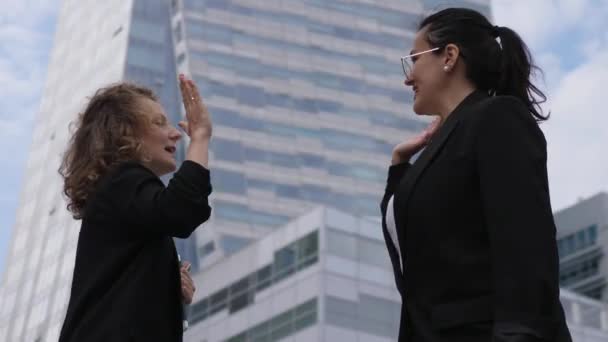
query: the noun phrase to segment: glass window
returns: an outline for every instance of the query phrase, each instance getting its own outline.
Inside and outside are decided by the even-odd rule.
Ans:
[[[271,320],[270,323],[271,332],[272,340],[279,340],[291,334],[293,330],[293,319],[294,311],[290,310],[281,314],[280,314]]]
[[[211,173],[211,182],[215,188],[219,192],[226,192],[238,194],[244,194],[246,190],[246,182],[245,178],[243,174],[223,169],[214,169],[214,172]]]
[[[234,313],[246,307],[252,303],[253,303],[253,297],[251,293],[247,292],[244,293],[239,295],[231,298],[229,305],[229,310],[230,314]]]
[[[235,236],[227,235],[223,235],[220,240],[221,246],[225,253],[229,255],[234,253],[240,250],[250,243],[250,239]]]
[[[230,203],[223,201],[218,200],[214,203],[213,207],[216,217],[221,219],[232,220],[242,222],[249,223],[249,211],[248,207],[240,204]]]
[[[576,251],[576,245],[575,240],[573,235],[569,235],[571,236],[566,237],[566,245],[567,255]]]
[[[290,108],[291,108],[292,104],[292,102],[291,98],[287,95],[283,94],[265,93],[267,104],[279,107]],[[280,77],[283,78],[289,78],[287,77]]]
[[[238,335],[232,337],[226,340],[226,342],[246,342],[247,340],[247,336],[246,332],[245,332]]]
[[[588,246],[587,236],[587,232],[586,230],[582,230],[582,231],[577,232],[576,236],[576,240],[577,248],[580,249],[584,248]]]
[[[226,308],[227,305],[228,291],[227,289],[222,289],[211,296],[210,301],[210,306],[209,315],[212,315]]]
[[[359,237],[359,246],[358,244],[359,252],[359,258],[360,262],[367,264],[376,266],[384,268],[389,268],[391,264],[385,245],[383,243],[369,239]]]
[[[249,178],[248,180],[247,178],[247,183],[248,187],[253,188],[274,192],[276,184],[269,181],[254,179]]]
[[[160,53],[155,49],[147,46],[145,46],[139,44],[133,43],[129,45],[127,56],[127,60],[129,65],[163,72],[165,63],[164,54]]]
[[[165,40],[165,26],[155,22],[150,22],[139,19],[131,21],[130,35],[135,38],[146,41],[158,44],[163,44]]]
[[[272,284],[272,265],[267,265],[269,266],[264,267],[257,271],[257,275],[256,273],[257,278],[256,291],[260,291],[268,287]]]
[[[327,243],[328,253],[334,255],[350,259],[357,260],[357,239],[354,235],[346,233],[332,229],[327,229]]]
[[[237,93],[237,97],[239,102],[249,105],[253,107],[261,107],[265,105],[265,100],[264,91],[259,88],[250,86],[242,85],[236,85]],[[242,63],[250,63],[245,61]]]
[[[325,307],[325,319],[328,324],[346,328],[352,330],[358,330],[357,323],[357,303],[339,298],[330,296],[326,296]]]
[[[274,165],[290,168],[294,168],[297,167],[297,162],[295,156],[296,155],[291,155],[283,153],[275,152],[268,152],[268,154],[270,158],[270,162]]]
[[[290,217],[277,215],[262,212],[250,210],[249,216],[252,224],[256,224],[270,226],[272,227],[279,226],[288,222]]]
[[[273,271],[275,279],[274,280],[275,282],[280,280],[286,277],[295,271],[296,259],[296,245],[293,243],[275,252],[274,257],[274,266]]]
[[[306,153],[299,153],[297,156],[297,162],[300,167],[317,168],[323,168],[325,164],[325,159],[324,157]]]
[[[401,308],[400,303],[364,294],[359,294],[359,308],[358,312],[360,317],[388,323],[397,323]]]
[[[590,226],[588,229],[589,240],[590,244],[595,244],[597,241],[597,226],[595,225]]]
[[[276,191],[278,196],[286,197],[291,198],[300,198],[299,192],[299,188],[296,186],[281,184],[276,184]]]
[[[243,162],[243,149],[241,143],[238,141],[229,140],[219,137],[215,137],[211,142],[211,149],[214,153],[215,157],[219,160],[223,160],[241,163]]]
[[[203,320],[207,317],[208,305],[208,299],[206,298],[204,299],[199,301],[195,303],[190,306],[190,316],[189,314],[190,323],[195,323],[201,320]]]
[[[306,261],[308,259],[314,257],[318,254],[318,231],[314,231],[316,232],[311,233],[297,241],[297,249],[299,253],[298,260],[300,262]]]
[[[268,322],[264,322],[264,323],[256,325],[256,326],[250,329],[248,333],[249,339],[251,341],[262,342],[271,341],[270,338],[270,326]]]
[[[211,241],[200,247],[199,252],[200,250],[201,257],[204,257],[212,253],[215,249],[215,243],[212,241]]]
[[[328,190],[320,186],[309,184],[305,184],[300,187],[301,198],[305,200],[312,201],[320,203],[328,203]]]

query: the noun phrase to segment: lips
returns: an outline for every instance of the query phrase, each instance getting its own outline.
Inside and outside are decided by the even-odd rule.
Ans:
[[[172,154],[175,153],[176,149],[174,146],[169,146],[165,147],[165,150],[170,153]]]

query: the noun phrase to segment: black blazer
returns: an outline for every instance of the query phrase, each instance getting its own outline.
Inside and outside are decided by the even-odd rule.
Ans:
[[[448,117],[431,142],[412,165],[406,163],[390,167],[385,194],[381,203],[384,236],[394,269],[396,284],[403,300],[399,341],[418,342],[489,342],[571,341],[559,298],[558,275],[558,258],[555,236],[556,232],[551,209],[546,168],[546,144],[543,134],[523,103],[514,97],[501,96],[491,97],[481,92],[473,92]],[[404,269],[402,274],[397,252],[387,231],[385,218],[387,205],[392,194],[398,238]]]
[[[209,171],[197,163],[185,161],[166,187],[156,175],[140,164],[132,162],[122,164],[101,178],[93,195],[87,202],[78,241],[70,301],[60,337],[59,342],[182,341],[182,302],[179,267],[176,250],[172,237],[186,238],[202,223],[209,218],[211,210],[208,204],[208,196],[211,191]]]

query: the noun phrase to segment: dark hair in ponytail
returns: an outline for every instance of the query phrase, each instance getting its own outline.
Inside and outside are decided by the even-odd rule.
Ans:
[[[527,107],[536,120],[541,121],[548,119],[548,115],[543,115],[540,104],[546,101],[546,97],[542,91],[531,82],[531,72],[543,72],[533,62],[529,49],[517,33],[506,27],[493,26],[486,17],[474,10],[463,8],[449,8],[431,15],[424,19],[420,25],[418,30],[427,29],[426,37],[431,46],[442,48],[451,43],[459,47],[461,57],[467,66],[466,70],[467,76],[475,85],[479,89],[487,92],[492,95],[510,95],[519,98]]]

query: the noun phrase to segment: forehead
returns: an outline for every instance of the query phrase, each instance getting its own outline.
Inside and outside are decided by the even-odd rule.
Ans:
[[[142,110],[144,114],[151,118],[155,118],[160,116],[165,118],[166,116],[162,107],[158,102],[148,98],[143,97],[138,100],[138,104]]]
[[[417,32],[414,41],[414,46],[412,47],[415,51],[413,52],[419,52],[430,48],[430,44],[428,43],[426,35],[427,31],[425,27]]]

